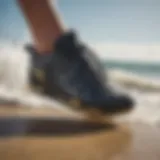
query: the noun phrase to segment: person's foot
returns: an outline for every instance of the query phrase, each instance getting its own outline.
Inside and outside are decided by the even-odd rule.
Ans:
[[[35,88],[40,88],[42,92],[54,98],[61,101],[76,109],[85,110],[95,110],[95,109],[103,114],[113,114],[125,112],[130,110],[133,106],[133,102],[131,98],[125,95],[118,95],[114,93],[106,86],[106,82],[105,73],[101,64],[100,60],[85,46],[80,43],[77,39],[76,35],[72,32],[68,32],[61,36],[57,41],[55,45],[53,53],[41,55],[37,53],[35,49],[31,46],[26,47],[32,58],[32,65],[31,76],[30,78],[32,86],[35,86]]]

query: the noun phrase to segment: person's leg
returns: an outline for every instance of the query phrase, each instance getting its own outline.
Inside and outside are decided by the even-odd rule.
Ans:
[[[26,47],[32,58],[32,63],[30,81],[31,85],[42,89],[42,93],[50,96],[67,104],[71,107],[75,107],[81,110],[95,110],[103,114],[115,114],[121,112],[126,111],[131,109],[133,105],[132,99],[126,96],[120,95],[115,94],[110,88],[106,86],[105,72],[103,72],[101,63],[99,58],[95,56],[89,48],[79,41],[79,40],[74,32],[68,31],[64,31],[63,25],[59,22],[59,18],[55,9],[54,8],[52,13],[47,0],[19,0],[20,5],[29,23],[35,43],[33,47],[32,45]],[[51,54],[43,54],[48,52]]]
[[[64,31],[64,27],[61,22],[55,7],[51,10],[48,0],[18,0],[18,2],[25,16],[32,34],[32,35],[34,42],[34,46],[37,51],[42,54],[45,53],[49,52],[53,50],[53,45],[56,40]]]

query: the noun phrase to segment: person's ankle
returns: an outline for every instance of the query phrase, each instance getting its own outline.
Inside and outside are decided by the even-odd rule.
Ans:
[[[58,33],[53,36],[53,41],[49,41],[49,42],[46,40],[42,40],[34,44],[33,46],[37,52],[39,54],[43,54],[41,55],[46,54],[48,54],[52,52],[54,52],[55,48],[55,45],[56,41],[66,32],[60,32],[62,33]]]

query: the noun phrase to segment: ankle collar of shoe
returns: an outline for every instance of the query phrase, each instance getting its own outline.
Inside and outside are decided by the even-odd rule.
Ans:
[[[31,53],[36,56],[36,55],[43,56],[49,55],[53,53],[52,52],[48,52],[44,53],[43,54],[38,52],[31,44],[27,44],[25,47],[25,50],[30,53]]]

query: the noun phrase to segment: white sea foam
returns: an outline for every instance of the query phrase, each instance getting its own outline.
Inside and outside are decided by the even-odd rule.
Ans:
[[[134,109],[131,113],[121,117],[122,120],[133,122],[137,122],[146,123],[152,125],[156,125],[160,123],[160,79],[156,79],[147,77],[145,77],[128,72],[116,69],[108,71],[110,81],[112,82],[111,84],[115,87],[124,92],[128,94],[135,99],[136,104]]]
[[[48,99],[48,98],[37,95],[28,89],[28,70],[30,66],[30,58],[28,54],[20,47],[23,45],[4,44],[0,46],[0,98],[9,101],[15,101],[21,104],[26,107],[53,107],[59,110],[62,110],[66,112],[72,112],[61,104],[53,100]],[[126,92],[130,95],[135,99],[136,103],[135,109],[129,114],[122,118],[128,121],[137,122],[143,122],[149,124],[156,124],[160,122],[160,80],[151,78],[148,78],[127,72],[117,69],[108,71],[110,81],[113,86],[122,90]]]
[[[110,81],[114,81],[114,82],[119,84],[125,87],[125,88],[132,89],[137,89],[143,91],[150,91],[148,92],[154,91],[158,91],[156,92],[160,91],[160,78],[155,78],[147,76],[139,75],[128,71],[124,71],[119,69],[112,69],[108,71],[106,72],[108,72]]]

